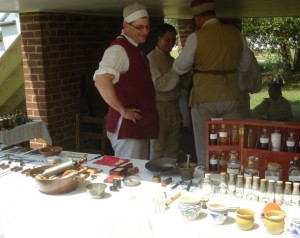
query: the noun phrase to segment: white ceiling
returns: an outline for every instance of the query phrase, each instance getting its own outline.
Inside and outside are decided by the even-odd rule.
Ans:
[[[192,16],[190,10],[190,4],[191,0],[0,0],[0,12],[26,12],[39,11],[62,12],[78,12],[91,14],[110,15],[121,15],[123,7],[136,1],[145,5],[148,9],[150,15],[155,16],[163,16],[167,18],[186,19],[190,19]],[[262,17],[291,16],[295,16],[300,17],[300,0],[215,0],[218,16],[224,18]]]

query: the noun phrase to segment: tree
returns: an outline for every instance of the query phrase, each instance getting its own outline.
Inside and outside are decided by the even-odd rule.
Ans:
[[[285,72],[289,72],[292,70],[300,70],[300,18],[292,17],[276,17],[274,18],[246,18],[242,20],[242,29],[243,33],[247,40],[251,48],[258,50],[265,50],[267,49],[279,55],[281,59],[280,62],[282,68]]]

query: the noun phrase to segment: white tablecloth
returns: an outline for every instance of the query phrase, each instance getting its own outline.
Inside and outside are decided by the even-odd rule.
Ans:
[[[208,216],[206,210],[202,210],[200,216],[195,220],[186,220],[182,217],[178,208],[179,199],[172,203],[167,210],[155,213],[153,198],[160,198],[164,192],[170,194],[176,192],[169,187],[163,187],[158,183],[149,182],[154,174],[144,168],[145,161],[139,160],[131,160],[135,166],[140,167],[141,185],[134,187],[123,187],[117,192],[107,190],[103,199],[91,199],[85,189],[86,182],[80,183],[77,189],[70,193],[58,195],[49,195],[41,193],[36,186],[32,178],[23,175],[19,173],[12,173],[0,178],[0,232],[4,233],[4,238],[85,238],[89,237],[120,238],[164,238],[168,237],[177,238],[194,238],[201,237],[224,238],[241,237],[245,238],[264,237],[275,237],[266,232],[263,223],[259,218],[264,204],[254,203],[247,203],[244,201],[230,199],[226,202],[256,210],[255,218],[256,224],[250,231],[240,231],[235,224],[235,213],[231,211],[224,225],[215,225]],[[96,167],[103,169],[103,178],[112,167],[97,165]],[[194,182],[198,182],[202,173],[196,168]],[[288,215],[286,222],[288,228],[290,210],[298,210],[298,208],[285,208]],[[291,237],[287,230],[276,237]],[[46,159],[41,156],[30,157],[38,162]],[[172,184],[181,179],[176,174],[173,178]],[[68,158],[68,152],[63,152],[61,157]],[[96,155],[88,155],[90,160]],[[162,176],[163,180],[170,175]],[[91,161],[88,165],[95,166]],[[198,190],[194,186],[192,191]],[[187,192],[182,189],[182,193]]]
[[[0,131],[0,143],[1,143],[7,146],[12,145],[16,145],[26,141],[28,141],[35,138],[40,138],[44,139],[47,145],[52,145],[52,140],[48,130],[43,121],[39,120],[34,120],[34,121],[26,123],[26,124],[18,126],[10,130],[6,130]]]

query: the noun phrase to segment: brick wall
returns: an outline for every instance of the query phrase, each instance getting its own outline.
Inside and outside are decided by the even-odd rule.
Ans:
[[[93,73],[97,68],[105,49],[109,44],[120,32],[122,25],[122,17],[110,17],[83,15],[40,12],[38,12],[20,14],[23,64],[27,110],[28,116],[32,118],[41,118],[48,127],[50,133],[53,140],[53,144],[63,146],[65,150],[74,150],[75,146],[75,115],[80,109],[80,96],[82,85],[87,82],[89,85],[93,85],[92,78]],[[94,114],[101,115],[106,112],[106,105],[98,94],[93,91],[91,91],[88,99]],[[148,39],[146,47],[148,51],[153,48],[155,44],[156,38],[152,32]],[[39,148],[44,145],[44,140],[34,140],[30,142],[32,148]],[[163,18],[155,18],[150,20],[152,26],[163,22]],[[94,86],[89,90],[95,90]]]

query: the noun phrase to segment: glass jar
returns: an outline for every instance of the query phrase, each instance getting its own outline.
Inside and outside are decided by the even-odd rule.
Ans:
[[[253,130],[250,128],[248,132],[247,139],[247,148],[255,148],[256,142],[256,138],[254,134],[253,135]]]
[[[280,164],[275,162],[269,162],[267,165],[267,169],[265,171],[265,178],[268,180],[272,180],[277,181],[282,180],[282,168]]]
[[[230,174],[236,174],[236,175],[240,174],[240,171],[241,167],[240,163],[238,159],[238,155],[237,151],[231,151],[229,156],[230,156],[229,160],[227,164],[227,173]]]
[[[228,145],[229,143],[228,133],[225,127],[225,124],[221,124],[221,128],[219,132],[219,144],[222,145]]]
[[[218,171],[218,157],[216,153],[216,152],[213,151],[210,157],[209,164],[209,170],[212,171]]]
[[[217,145],[217,138],[218,140],[217,132],[215,128],[215,125],[213,124],[212,123],[211,128],[209,135],[209,144],[212,145]]]
[[[262,133],[260,137],[260,149],[267,150],[269,149],[269,137],[267,133],[267,129],[265,128],[263,128]]]
[[[222,172],[226,172],[227,170],[227,161],[228,163],[226,153],[223,151],[222,151],[219,158],[219,171]]]
[[[274,129],[273,133],[271,135],[271,150],[274,151],[280,151],[281,145],[281,134],[279,129]]]
[[[206,173],[203,179],[200,180],[199,184],[198,184],[201,196],[201,201],[203,205],[204,207],[205,205],[205,204],[210,198],[213,195],[214,191],[214,186],[212,181],[211,180],[211,175],[210,173]]]
[[[299,161],[298,157],[294,157],[292,161],[290,162],[289,171],[289,181],[295,182],[296,181],[300,181],[300,172]]]
[[[239,133],[237,125],[233,125],[233,127],[231,133],[231,145],[239,145]]]
[[[294,132],[290,132],[288,138],[286,140],[286,151],[290,153],[294,153],[295,151],[295,143]]]
[[[258,158],[256,158],[253,156],[249,156],[248,161],[248,163],[244,171],[244,175],[245,179],[246,177],[259,176],[259,171],[257,165]]]

